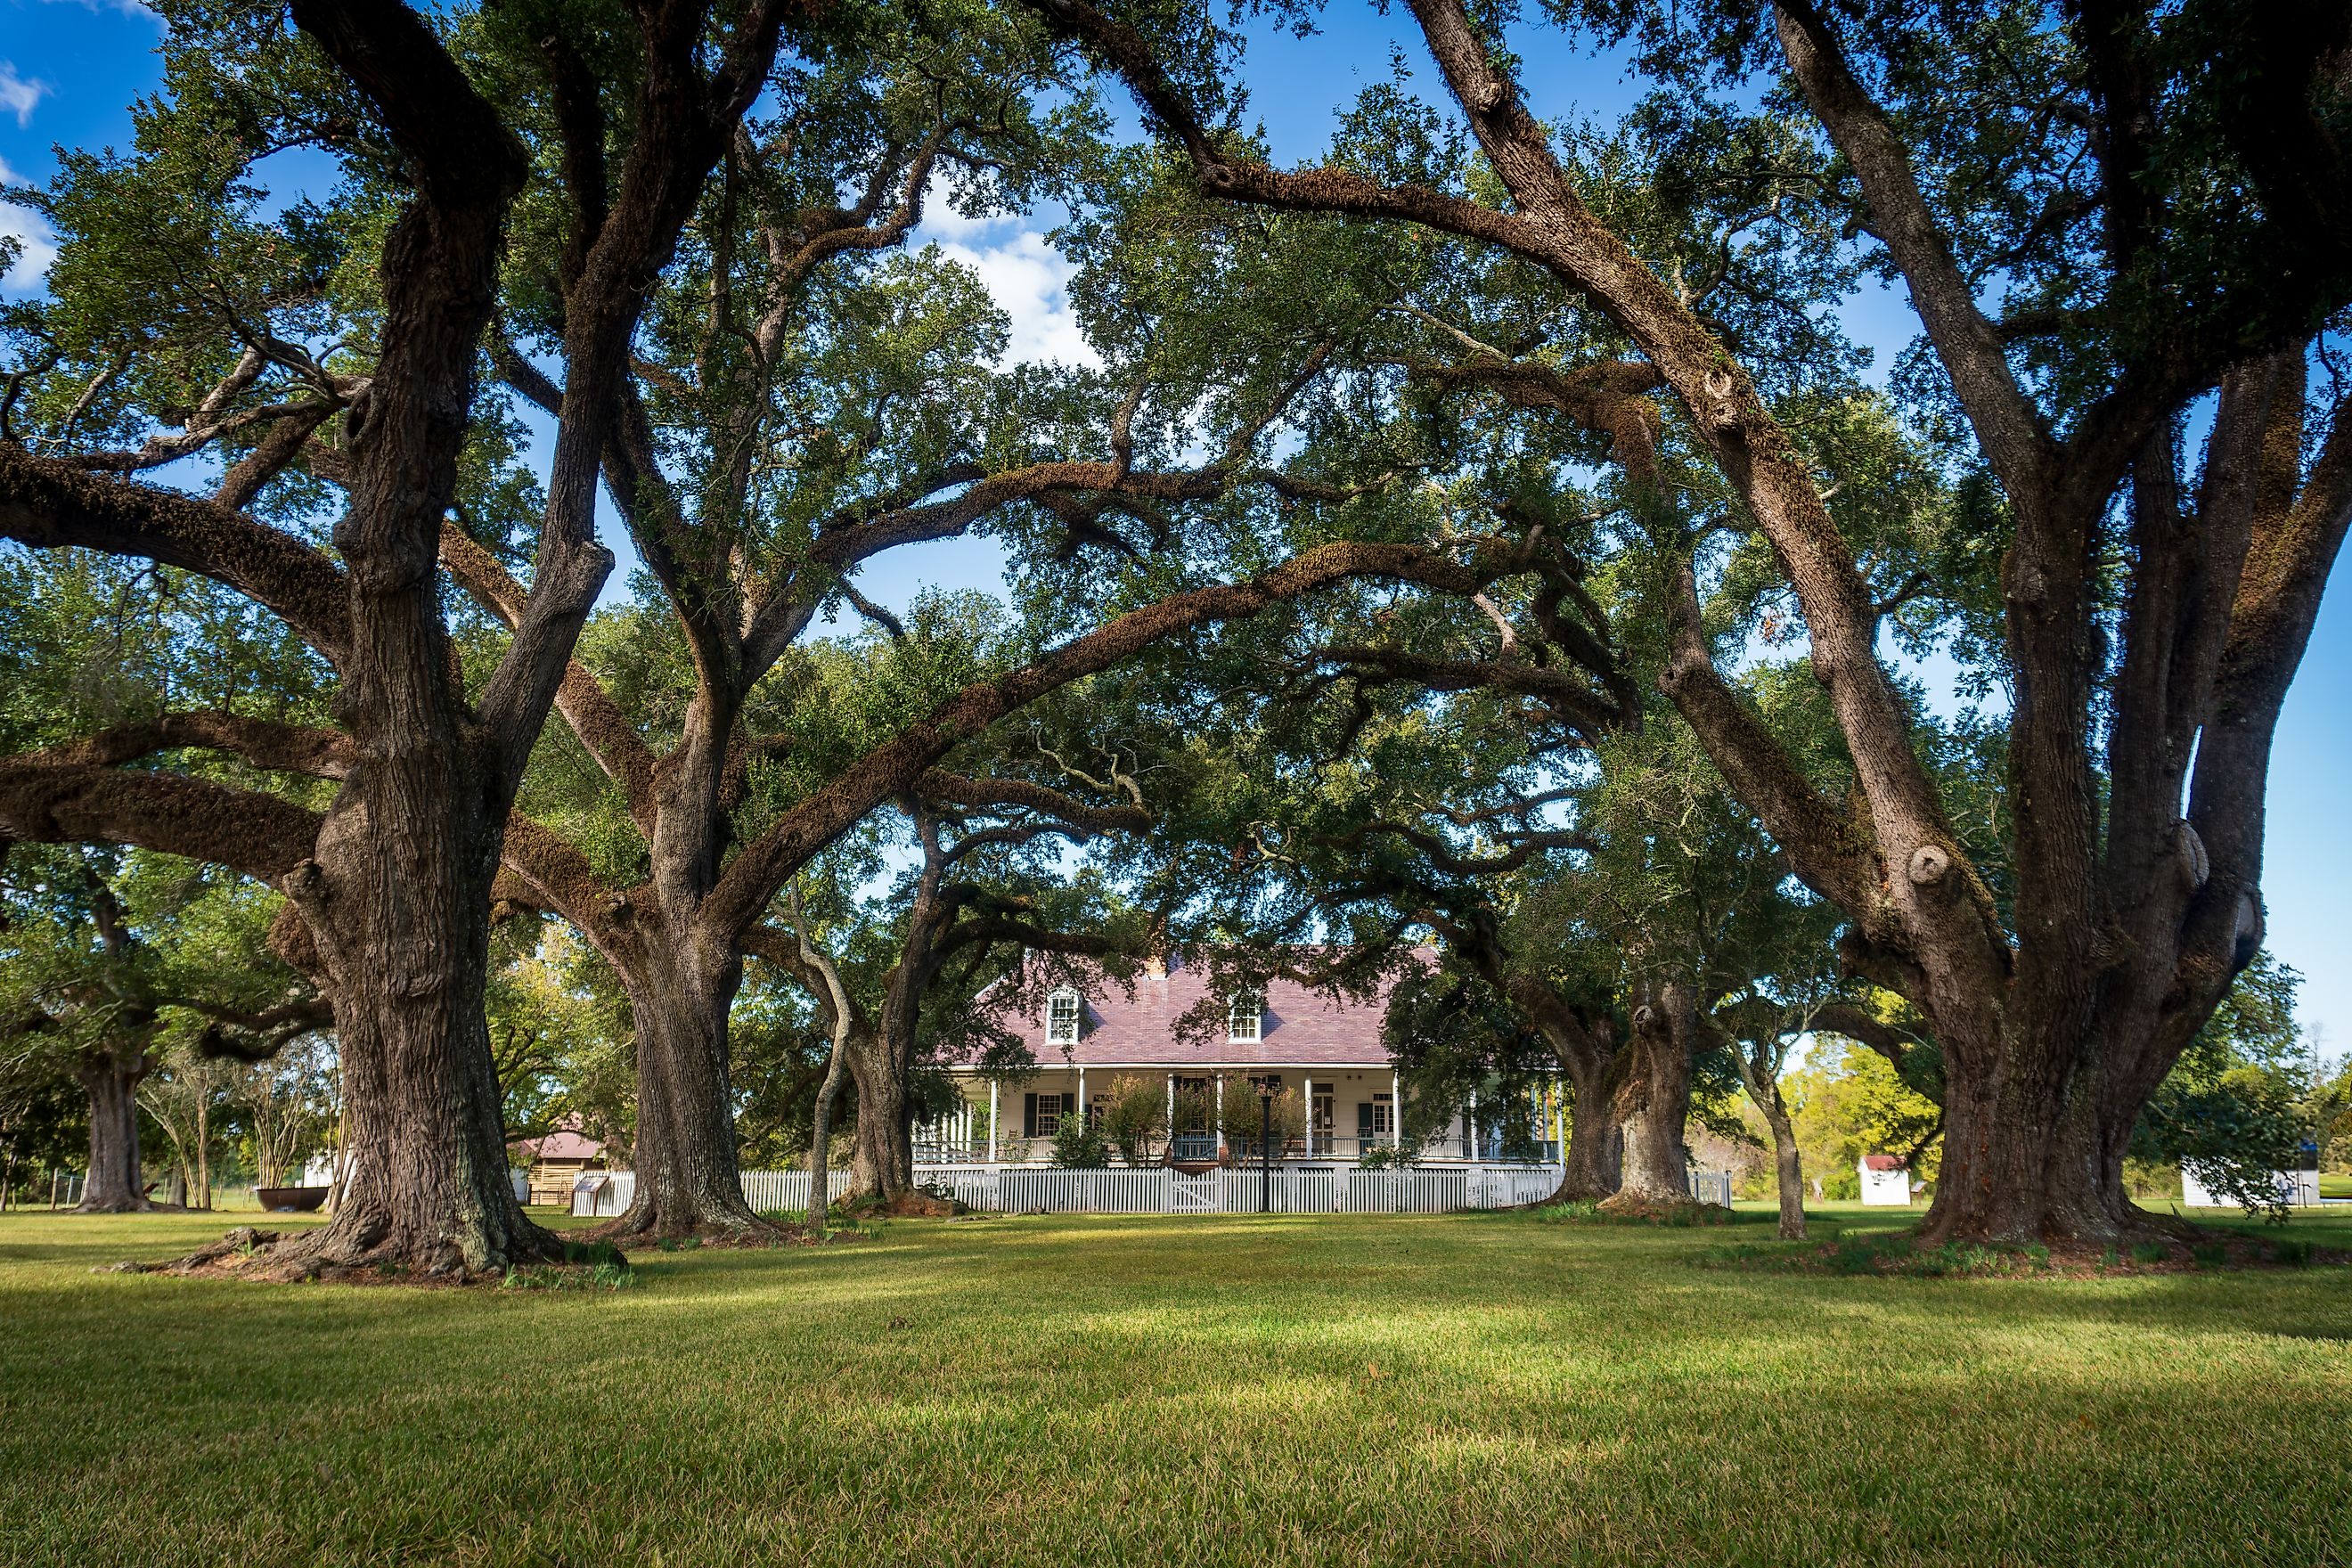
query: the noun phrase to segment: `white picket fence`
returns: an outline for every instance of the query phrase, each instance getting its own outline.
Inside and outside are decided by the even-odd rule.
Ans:
[[[1168,1169],[1062,1169],[966,1165],[918,1167],[919,1184],[950,1194],[971,1209],[1007,1213],[1191,1214],[1256,1213],[1263,1202],[1265,1173],[1254,1169],[1214,1170],[1192,1175]],[[1271,1208],[1279,1214],[1435,1213],[1507,1208],[1542,1201],[1557,1189],[1561,1175],[1558,1166],[1469,1166],[1367,1171],[1349,1167],[1277,1169],[1271,1176]],[[747,1201],[756,1212],[801,1211],[809,1205],[810,1176],[806,1171],[745,1172],[742,1178]],[[574,1189],[572,1213],[579,1215],[614,1216],[626,1210],[635,1191],[632,1173],[592,1173]],[[1699,1201],[1729,1204],[1732,1180],[1728,1172],[1693,1172],[1691,1189]],[[828,1185],[836,1200],[847,1189],[848,1173],[834,1172]]]
[[[1692,1171],[1688,1174],[1689,1186],[1694,1201],[1729,1206],[1733,1200],[1733,1174],[1730,1171],[1709,1172]]]
[[[1538,1201],[1556,1190],[1560,1175],[1556,1166],[1361,1171],[1350,1168],[1276,1169],[1268,1181],[1261,1170],[1228,1169],[1189,1174],[1168,1169],[1064,1169],[961,1165],[919,1167],[918,1181],[930,1190],[947,1192],[971,1209],[1007,1213],[1191,1214],[1255,1213],[1269,1195],[1273,1212],[1287,1214],[1370,1213],[1428,1213],[1500,1208]],[[746,1172],[742,1178],[747,1202],[760,1213],[806,1209],[811,1181],[806,1171]],[[624,1213],[634,1196],[634,1173],[617,1171],[584,1176],[573,1193],[572,1214],[604,1218]],[[847,1189],[847,1173],[835,1172],[829,1185],[836,1197]]]

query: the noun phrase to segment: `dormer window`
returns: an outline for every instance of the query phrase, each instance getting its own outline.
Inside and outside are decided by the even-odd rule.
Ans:
[[[1262,1038],[1263,1011],[1263,995],[1255,992],[1240,992],[1232,997],[1229,1006],[1228,1039],[1230,1043],[1256,1043]]]
[[[1046,1039],[1049,1045],[1072,1045],[1078,1041],[1082,1012],[1080,997],[1075,990],[1065,988],[1053,992],[1048,1000]]]

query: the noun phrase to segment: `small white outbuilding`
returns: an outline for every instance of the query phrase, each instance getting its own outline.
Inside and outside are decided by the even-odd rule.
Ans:
[[[1863,1155],[1858,1163],[1861,1200],[1866,1206],[1908,1206],[1913,1199],[1911,1172],[1894,1155],[1878,1153]]]
[[[2316,1169],[2272,1172],[2278,1194],[2289,1206],[2311,1206],[2319,1204]],[[2180,1166],[2183,1186],[2183,1205],[2190,1207],[2236,1207],[2235,1200],[2209,1187],[2195,1161],[2184,1161]]]

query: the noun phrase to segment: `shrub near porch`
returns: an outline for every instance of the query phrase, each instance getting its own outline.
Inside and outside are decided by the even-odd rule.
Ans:
[[[1540,1224],[1517,1213],[1418,1218],[1072,1218],[887,1222],[875,1239],[787,1253],[646,1252],[633,1289],[607,1294],[276,1287],[89,1274],[92,1265],[172,1253],[218,1233],[216,1219],[0,1218],[0,1531],[10,1563],[356,1562],[1003,1564],[1768,1562],[2323,1563],[2352,1554],[2343,1478],[2352,1292],[2336,1268],[2081,1280],[1844,1279],[1697,1267],[1727,1240],[1769,1243],[1766,1215],[1695,1232]],[[2290,1234],[2352,1247],[2352,1224],[2298,1219]],[[1863,1230],[1862,1213],[1832,1206],[1815,1228]]]

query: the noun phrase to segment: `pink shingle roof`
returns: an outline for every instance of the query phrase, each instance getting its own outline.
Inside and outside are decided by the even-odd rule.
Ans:
[[[525,1141],[519,1146],[532,1158],[544,1161],[594,1160],[604,1154],[604,1144],[574,1131],[552,1131],[541,1139]]]
[[[1210,974],[1204,966],[1171,962],[1168,973],[1138,975],[1131,996],[1124,984],[1104,977],[1081,986],[1086,1016],[1076,1047],[1046,1043],[1042,1007],[1035,1016],[1005,1016],[1001,1021],[1027,1043],[1040,1067],[1052,1068],[1066,1060],[1084,1067],[1330,1066],[1387,1068],[1391,1065],[1381,1031],[1391,986],[1384,981],[1376,996],[1365,1001],[1335,1000],[1294,981],[1277,979],[1267,984],[1260,1040],[1231,1043],[1224,1038],[1222,992],[1213,1005],[1218,1019],[1205,1037],[1179,1038],[1177,1021],[1210,995]]]

